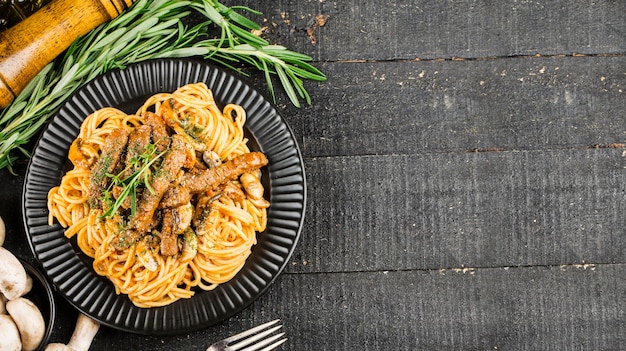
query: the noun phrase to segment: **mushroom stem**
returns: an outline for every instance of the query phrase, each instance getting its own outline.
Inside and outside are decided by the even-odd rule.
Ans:
[[[78,351],[88,351],[92,341],[99,329],[100,324],[96,321],[82,314],[79,313],[76,326],[73,334],[68,345],[71,349]]]
[[[66,345],[58,343],[54,343],[47,345],[45,351],[88,351],[93,340],[99,328],[100,324],[83,314],[79,314],[77,320],[75,328],[68,344]]]

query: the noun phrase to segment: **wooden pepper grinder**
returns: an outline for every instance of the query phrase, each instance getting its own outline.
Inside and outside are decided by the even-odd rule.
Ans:
[[[132,5],[135,0],[53,0],[30,16],[16,25],[0,33],[0,108],[6,107],[23,89],[34,76],[49,63],[70,46],[73,41],[80,36],[84,35],[99,25],[116,17],[123,11]]]

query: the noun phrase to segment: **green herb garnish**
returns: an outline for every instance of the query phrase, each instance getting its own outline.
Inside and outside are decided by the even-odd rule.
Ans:
[[[131,216],[136,213],[138,189],[142,187],[154,194],[154,189],[150,186],[150,167],[168,151],[166,150],[156,155],[156,146],[153,144],[148,144],[143,153],[132,157],[129,161],[125,169],[116,174],[107,173],[106,176],[110,178],[111,182],[107,190],[103,191],[101,202],[107,205],[106,211],[102,214],[101,218],[109,218],[113,216],[123,204],[126,199],[130,197],[131,205]],[[112,189],[116,186],[124,188],[116,200],[113,196]],[[125,177],[129,170],[134,172]]]

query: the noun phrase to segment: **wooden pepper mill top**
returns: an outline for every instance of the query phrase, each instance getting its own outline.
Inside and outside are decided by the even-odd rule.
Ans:
[[[135,0],[54,0],[18,24],[0,33],[0,109],[8,106],[11,102],[40,70],[70,46],[73,41],[80,36],[84,35],[99,25],[116,17],[123,11],[132,5]]]

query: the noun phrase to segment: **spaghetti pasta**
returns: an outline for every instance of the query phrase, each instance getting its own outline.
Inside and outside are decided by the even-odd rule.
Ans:
[[[60,185],[50,190],[48,194],[49,224],[56,220],[64,227],[66,238],[76,238],[76,245],[92,259],[95,272],[108,278],[113,284],[118,294],[126,294],[137,307],[162,306],[194,295],[195,288],[210,290],[234,277],[243,266],[256,242],[256,233],[266,229],[268,203],[263,197],[263,190],[260,180],[260,168],[268,162],[263,153],[250,151],[244,133],[245,111],[240,105],[228,104],[220,111],[208,87],[202,83],[184,85],[172,93],[159,93],[148,98],[135,114],[128,114],[111,107],[96,111],[84,120],[68,154],[73,166],[62,178]]]

